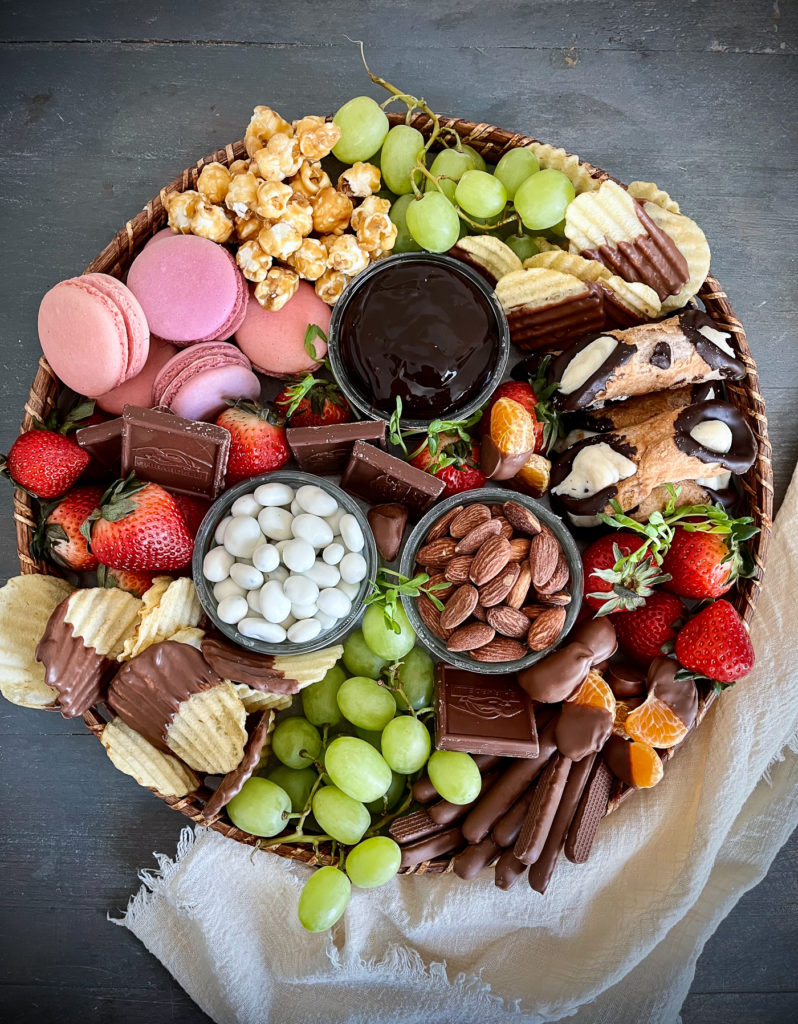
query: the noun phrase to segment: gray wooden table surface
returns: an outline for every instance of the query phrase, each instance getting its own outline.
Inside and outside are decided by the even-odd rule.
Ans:
[[[0,2],[0,402],[0,451],[12,444],[38,357],[36,314],[41,294],[57,280],[77,274],[160,187],[201,156],[242,135],[253,104],[267,102],[289,118],[333,110],[351,95],[371,91],[354,47],[344,36],[364,39],[372,68],[442,111],[515,129],[564,146],[626,180],[651,178],[673,194],[706,230],[713,250],[712,266],[745,325],[758,363],[770,420],[777,502],[782,497],[798,456],[798,362],[795,240],[798,224],[795,118],[798,18],[795,0],[491,0],[395,0],[391,2],[231,0],[179,2],[85,0],[79,3]],[[184,820],[111,767],[100,745],[80,725],[2,703],[0,718],[0,1015],[6,1022],[148,1021],[193,1022],[206,1019],[160,965],[126,931],[107,924],[106,912],[123,908],[153,850],[172,853]],[[706,946],[682,1018],[688,1024],[725,1021],[763,1024],[798,1019],[795,967],[798,844],[794,841],[779,854],[766,879],[743,899]],[[9,490],[3,497],[0,576],[17,572]]]

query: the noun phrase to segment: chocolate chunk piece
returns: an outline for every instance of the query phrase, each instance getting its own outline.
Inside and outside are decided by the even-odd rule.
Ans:
[[[224,479],[231,440],[229,431],[213,424],[188,420],[161,409],[148,409],[127,405],[123,409],[122,426],[122,473],[124,477],[133,472],[141,480],[156,483],[175,493],[215,499],[224,488]]]
[[[243,758],[239,765],[224,777],[203,810],[202,819],[204,823],[209,824],[219,816],[224,808],[241,790],[244,784],[258,767],[264,747],[273,728],[274,712],[269,710],[258,714],[255,726],[250,733],[245,749]]]
[[[78,429],[75,433],[75,439],[80,446],[89,453],[101,469],[114,476],[119,476],[121,463],[122,429],[122,418],[118,417],[114,419]]]
[[[445,487],[444,481],[358,439],[354,445],[340,484],[346,490],[367,502],[398,502],[406,505],[415,516],[422,516],[441,495]]]
[[[650,357],[649,362],[653,365],[661,369],[668,369],[671,364],[671,350],[670,345],[666,342],[660,341],[655,346]]]
[[[614,781],[613,775],[605,763],[603,757],[598,757],[595,762],[589,779],[583,792],[569,830],[565,846],[565,855],[572,863],[584,863],[588,860],[599,824],[605,813]]]
[[[512,674],[486,676],[458,669],[440,662],[436,667],[435,703],[436,707],[436,748],[444,750],[458,750],[473,753],[485,753],[517,758],[534,758],[540,753],[533,707],[527,695],[521,690]]]
[[[286,432],[286,439],[299,468],[306,472],[322,475],[331,475],[341,473],[349,460],[354,444],[358,441],[367,442],[385,448],[386,423],[382,420],[367,420],[354,422],[311,427],[289,428]]]
[[[586,678],[595,657],[593,650],[584,643],[571,642],[559,650],[520,672],[517,677],[520,685],[532,699],[545,703],[556,703],[570,697]]]
[[[373,507],[367,511],[367,519],[372,530],[379,553],[386,562],[393,561],[398,556],[408,518],[408,510],[406,506],[397,502],[392,502]]]
[[[245,684],[261,692],[291,695],[300,692],[301,684],[296,680],[285,677],[283,672],[277,667],[280,662],[279,656],[262,655],[245,649],[215,635],[202,637],[201,644],[202,655],[210,666],[220,677]]]

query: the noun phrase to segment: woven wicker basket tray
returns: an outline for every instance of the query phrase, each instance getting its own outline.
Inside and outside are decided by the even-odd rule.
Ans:
[[[772,505],[772,469],[765,408],[760,391],[756,366],[743,328],[719,282],[710,273],[697,296],[720,329],[733,334],[740,357],[746,367],[746,377],[738,382],[727,382],[729,400],[743,412],[758,441],[757,460],[741,480],[743,514],[753,516],[761,530],[750,543],[757,575],[740,582],[733,592],[733,602],[747,624],[752,620],[762,583],[771,529]],[[162,199],[169,194],[195,188],[201,168],[213,160],[227,165],[247,155],[242,140],[227,146],[196,163],[158,193],[134,219],[128,221],[84,272],[100,272],[123,278],[131,262],[149,238],[167,223]],[[453,118],[439,118],[442,125],[456,129],[463,141],[480,152],[487,162],[494,163],[508,150],[539,141],[489,125]],[[21,573],[58,573],[56,566],[33,559],[30,548],[35,526],[30,498],[18,488],[14,495],[14,514]],[[21,431],[30,429],[35,418],[43,419],[55,404],[62,386],[42,357],[26,405]],[[202,811],[211,791],[203,788],[183,798],[164,798],[165,802],[193,821],[204,824]],[[312,849],[296,845],[277,845],[268,848],[279,855],[313,864],[330,860],[322,846],[318,857]],[[263,841],[219,819],[208,827],[247,845],[260,846]],[[94,707],[83,716],[85,724],[98,738],[106,723],[101,707]],[[451,870],[451,859],[445,856],[410,869],[413,873],[436,873]],[[705,690],[700,696],[697,726],[714,700],[714,692]],[[620,786],[611,797],[607,813],[613,811],[633,790]],[[412,124],[427,136],[431,130],[431,120],[424,114],[414,117]],[[582,166],[598,181],[611,177],[606,172],[583,161]],[[404,120],[393,114],[392,124]]]

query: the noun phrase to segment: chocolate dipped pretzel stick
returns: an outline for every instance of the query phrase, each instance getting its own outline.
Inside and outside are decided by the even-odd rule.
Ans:
[[[509,890],[527,870],[527,866],[515,856],[512,847],[504,850],[495,866],[495,885],[505,891]]]
[[[428,776],[423,776],[414,783],[412,789],[413,797],[418,803],[428,804],[440,797]],[[500,756],[484,754],[471,755],[481,773],[485,774],[497,766],[502,760]]]
[[[715,380],[739,380],[745,376],[745,365],[735,356],[730,344],[730,334],[718,330],[708,314],[692,309],[687,309],[668,319],[605,333],[596,338],[583,340],[568,348],[552,364],[551,379],[560,383],[553,397],[554,404],[564,412],[584,409],[599,403]]]
[[[453,863],[453,870],[461,879],[468,880],[473,878],[502,852],[502,848],[492,836],[488,836],[476,844],[471,844],[455,856]]]
[[[497,843],[503,848],[511,847],[515,842],[521,830],[534,794],[536,782],[533,782],[531,786],[523,793],[502,817],[496,823],[493,828],[492,833]]]
[[[560,803],[572,763],[570,759],[558,753],[547,766],[538,783],[520,833],[513,849],[515,856],[524,863],[528,865],[538,859],[551,828],[558,807]]]
[[[448,825],[465,816],[468,812],[499,778],[502,771],[498,768],[483,775],[480,793],[474,800],[466,804],[455,804],[445,800],[441,800],[429,806],[427,812],[432,820],[441,825]]]
[[[462,847],[464,842],[463,836],[459,827],[453,827],[434,835],[402,847],[401,856],[401,868],[407,868],[412,867],[445,854],[452,853]]]

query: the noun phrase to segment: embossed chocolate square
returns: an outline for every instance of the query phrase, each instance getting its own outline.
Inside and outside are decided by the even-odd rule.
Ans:
[[[417,468],[398,458],[358,439],[353,446],[350,458],[341,480],[341,488],[372,504],[398,502],[406,505],[412,514],[421,517],[434,503],[445,489],[445,482],[439,478]]]
[[[319,475],[340,474],[345,468],[357,440],[385,448],[386,422],[366,420],[348,423],[332,424],[322,426],[289,428],[286,432],[286,438],[293,455],[301,470]]]
[[[538,738],[532,702],[519,687],[514,674],[485,676],[452,667],[440,662],[436,667],[435,696],[436,718],[436,745],[437,749],[462,751],[474,754],[489,754],[517,758],[533,758],[539,754]]]
[[[133,471],[140,480],[156,483],[175,493],[215,499],[224,488],[224,479],[231,440],[229,431],[216,425],[182,418],[164,410],[143,408],[125,405],[122,418],[122,473],[125,477]]]

